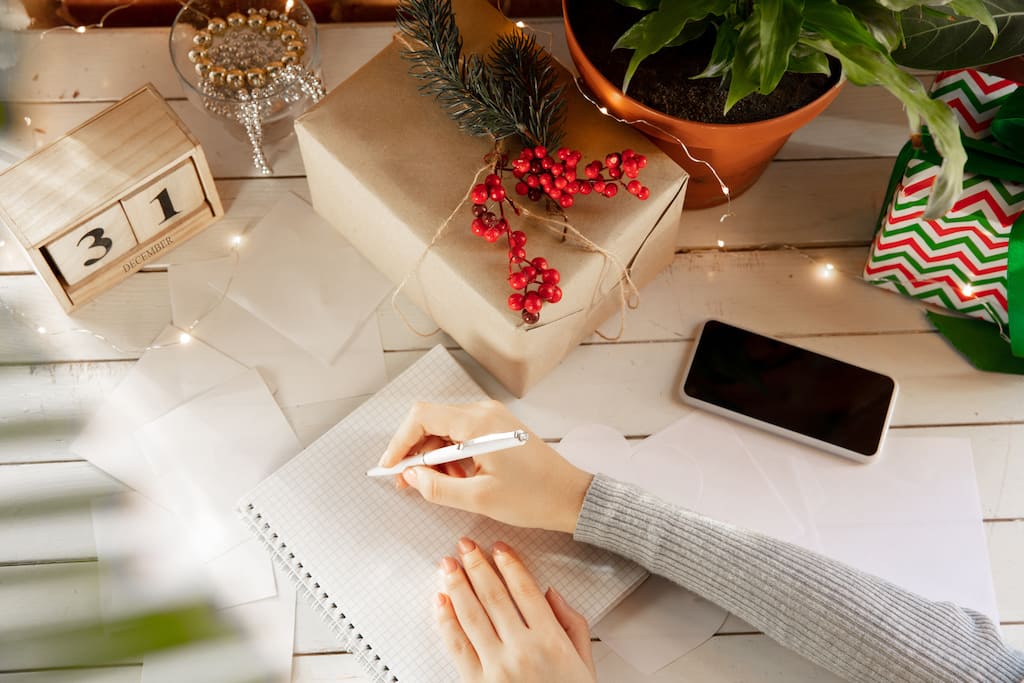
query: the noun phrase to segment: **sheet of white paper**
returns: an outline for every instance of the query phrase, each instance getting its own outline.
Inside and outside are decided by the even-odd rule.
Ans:
[[[657,671],[700,645],[715,634],[727,617],[727,612],[663,578],[651,576],[640,588],[629,595],[594,627],[594,631],[628,666],[647,674]],[[609,427],[598,425],[588,425],[572,430],[556,448],[559,452],[576,465],[588,471],[602,473],[621,481],[632,482],[646,488],[646,482],[640,480],[638,471],[633,468],[631,446],[619,432]],[[690,482],[673,481],[678,490],[694,492],[696,487],[687,488]]]
[[[169,266],[169,274],[173,319],[176,325],[191,329],[193,335],[248,367],[258,369],[283,408],[370,394],[381,388],[387,380],[383,354],[376,317],[371,315],[355,333],[333,365],[325,365],[259,320],[222,293],[230,279],[235,259],[229,258],[206,262]]]
[[[695,411],[634,447],[630,468],[635,481],[660,498],[718,520],[787,540],[802,539],[806,533],[805,525],[736,435],[729,429],[710,430],[706,428],[703,414]]]
[[[146,608],[202,595],[210,595],[218,606],[227,607],[275,596],[277,591],[271,561],[260,544],[253,538],[204,564],[193,551],[190,532],[174,514],[156,505],[136,492],[94,501],[92,507],[93,526],[100,572],[100,591],[101,613],[105,618],[134,613]]]
[[[133,435],[135,430],[212,387],[245,371],[243,366],[205,344],[195,340],[186,344],[179,343],[180,331],[167,327],[154,342],[153,346],[168,345],[146,351],[125,378],[103,403],[82,433],[71,445],[71,451],[153,500],[166,506],[167,502]]]
[[[275,566],[280,593],[275,597],[219,611],[221,615],[240,630],[240,638],[223,641],[217,641],[165,652],[150,653],[144,656],[141,683],[221,683],[226,680],[240,680],[269,681],[273,683],[290,683],[295,624],[296,595],[291,581]]]
[[[707,641],[721,628],[728,615],[725,610],[661,577],[652,576],[591,629],[594,634],[642,673],[652,674]]]
[[[228,297],[257,318],[326,365],[330,365],[374,311],[392,287],[391,283],[303,200],[289,192],[246,236],[239,249],[239,264],[228,288]]]
[[[136,436],[145,456],[167,491],[171,508],[194,534],[199,556],[206,560],[213,559],[251,537],[233,510],[235,501],[299,451],[301,446],[257,371],[250,370],[209,390],[138,430]]]
[[[791,458],[824,554],[937,601],[948,601],[979,611],[998,623],[998,615],[970,441],[962,438],[918,438],[889,434],[880,460],[867,466],[851,462],[776,436],[741,426],[740,436],[753,454],[765,460]]]

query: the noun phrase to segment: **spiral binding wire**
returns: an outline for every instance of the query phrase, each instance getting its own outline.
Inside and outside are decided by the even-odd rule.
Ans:
[[[250,502],[238,511],[248,526],[270,551],[275,562],[290,575],[295,585],[314,605],[317,611],[341,642],[342,647],[351,652],[370,674],[375,683],[397,683],[398,679],[353,624],[347,618],[342,610],[321,587],[319,582],[272,529],[271,525]]]

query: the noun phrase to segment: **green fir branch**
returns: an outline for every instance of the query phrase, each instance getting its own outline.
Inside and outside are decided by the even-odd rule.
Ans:
[[[492,46],[486,59],[477,54],[462,55],[463,42],[449,0],[401,0],[398,7],[398,26],[408,39],[421,45],[421,49],[406,49],[403,56],[413,63],[409,74],[423,82],[419,88],[422,94],[433,96],[462,130],[476,136],[491,136],[497,140],[518,136],[528,145],[558,146],[564,116],[563,87],[557,85],[557,75],[550,56],[539,47],[533,37],[517,31],[501,36]]]

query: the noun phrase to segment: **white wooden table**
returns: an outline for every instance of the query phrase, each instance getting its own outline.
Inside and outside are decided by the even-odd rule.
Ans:
[[[616,344],[595,338],[571,353],[557,370],[523,399],[514,399],[472,361],[467,362],[477,380],[545,438],[557,439],[574,425],[603,422],[634,438],[649,435],[683,413],[672,395],[697,322],[713,315],[893,374],[902,386],[893,426],[901,434],[965,436],[972,441],[1004,634],[1020,648],[1024,641],[1024,378],[975,372],[928,327],[919,304],[858,282],[894,155],[907,136],[900,104],[881,90],[847,87],[826,114],[794,136],[757,186],[733,203],[734,217],[720,223],[718,209],[684,213],[674,265],[644,291],[640,309],[629,316],[626,335]],[[44,336],[0,311],[0,493],[32,487],[88,487],[103,478],[91,465],[75,458],[66,448],[108,392],[130,370],[134,358],[170,320],[166,264],[151,265],[69,319],[60,309],[5,230],[0,227],[0,298],[52,333]],[[81,34],[65,31],[21,36],[26,51],[21,69],[8,83],[15,105],[12,139],[29,147],[48,141],[149,81],[156,85],[203,143],[228,214],[223,220],[167,257],[176,263],[228,253],[230,235],[258,219],[286,191],[309,197],[294,137],[270,149],[276,176],[257,178],[244,147],[186,101],[167,57],[167,29],[102,29]],[[57,618],[95,615],[100,608],[90,516],[68,513],[44,522],[0,519],[0,623],[27,627]],[[827,681],[833,678],[732,617],[717,637],[663,672],[663,680],[736,681]],[[354,660],[338,648],[310,610],[300,605],[294,651],[294,681],[364,680]],[[388,42],[393,28],[384,24],[323,27],[323,67],[328,88],[337,84]],[[445,336],[425,339],[412,335],[386,305],[377,313],[390,374],[398,373],[438,340],[455,347]],[[306,444],[340,417],[342,403],[313,406],[290,416]],[[559,21],[534,22],[541,40],[568,64]],[[59,672],[4,672],[0,661],[0,683],[71,680]],[[97,670],[95,680],[134,683],[141,678],[139,665]],[[28,572],[61,577],[25,586],[11,580]],[[823,280],[819,271],[824,262],[833,263],[841,275]],[[121,350],[76,330],[84,327],[112,340]]]

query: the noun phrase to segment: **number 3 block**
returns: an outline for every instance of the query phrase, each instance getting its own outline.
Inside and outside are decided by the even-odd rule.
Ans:
[[[135,247],[137,242],[125,214],[120,205],[116,204],[44,247],[49,259],[67,284],[73,286],[112,263]]]
[[[38,274],[66,311],[73,311],[195,235],[224,214],[205,155],[199,143],[154,88],[147,85],[0,174],[0,219],[30,258]]]

